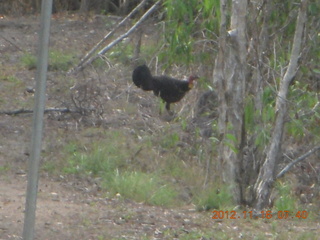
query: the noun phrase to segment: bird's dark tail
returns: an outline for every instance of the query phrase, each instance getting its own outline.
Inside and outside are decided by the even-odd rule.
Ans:
[[[150,91],[153,90],[153,78],[149,68],[145,64],[140,66],[139,66],[134,69],[132,76],[133,81],[136,86],[146,91]]]

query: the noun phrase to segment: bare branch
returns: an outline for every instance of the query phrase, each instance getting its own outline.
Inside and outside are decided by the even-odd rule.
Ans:
[[[109,44],[98,53],[98,55],[102,55],[104,54],[110,49],[122,40],[131,34],[146,18],[157,8],[161,1],[162,0],[158,0],[136,23],[124,34],[120,36],[115,40]],[[100,56],[96,56],[93,60],[99,57]]]
[[[305,159],[315,152],[319,150],[320,150],[320,146],[317,146],[313,148],[306,153],[296,159],[290,163],[284,168],[282,170],[276,177],[277,178],[281,178],[285,173],[289,171],[291,167],[295,165],[297,163],[304,160]]]
[[[140,4],[129,13],[115,28],[110,32],[98,43],[83,57],[78,65],[74,68],[69,71],[69,73],[73,72],[77,72],[92,62],[111,48],[119,42],[124,38],[131,34],[141,23],[143,21],[154,11],[161,1],[161,0],[157,1],[140,19],[128,32],[122,35],[112,42],[106,47],[99,52],[96,56],[91,58],[92,55],[101,47],[103,43],[113,35],[119,27],[120,27],[130,18],[145,4],[146,0],[142,0]]]
[[[68,72],[74,72],[78,71],[83,68],[85,63],[97,50],[101,45],[115,33],[117,29],[118,29],[130,18],[145,4],[146,0],[142,0],[140,4],[135,7],[122,21],[118,23],[114,29],[110,32],[91,49],[80,61],[80,63],[75,67]]]
[[[12,45],[19,50],[19,51],[24,52],[20,47],[11,41],[4,37],[5,36],[0,35],[0,37]]]

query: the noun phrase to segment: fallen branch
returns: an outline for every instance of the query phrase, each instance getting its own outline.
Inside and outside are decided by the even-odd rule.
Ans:
[[[299,157],[295,160],[288,164],[276,177],[276,178],[280,178],[280,177],[284,176],[285,173],[289,171],[289,169],[297,163],[305,159],[313,153],[320,149],[320,146],[317,146],[313,148],[306,153]]]
[[[11,41],[4,37],[5,36],[0,35],[1,38],[13,46],[19,50],[19,51],[24,52],[20,47]]]
[[[87,65],[92,63],[95,60],[100,57],[104,54],[114,46],[116,45],[125,38],[129,36],[147,17],[157,8],[161,1],[162,0],[158,0],[140,19],[124,34],[120,36],[109,44],[106,47],[99,51],[97,55],[89,59],[80,66],[73,71],[76,72],[82,69]]]
[[[114,29],[110,32],[91,49],[80,61],[78,65],[69,71],[69,73],[76,72],[84,68],[84,66],[88,64],[89,63],[86,63],[91,56],[96,52],[98,48],[100,48],[102,44],[114,34],[118,28],[119,28],[130,18],[145,4],[146,0],[142,0],[140,4],[135,7],[122,21],[118,23]]]
[[[158,0],[141,18],[124,34],[119,37],[115,40],[109,44],[98,53],[98,55],[102,55],[108,51],[111,48],[118,43],[123,39],[129,36],[144,20],[157,8],[161,1],[162,0]],[[97,55],[96,59],[98,57]]]
[[[33,110],[27,109],[17,109],[19,110],[7,111],[0,111],[0,114],[11,115],[24,114],[29,113],[33,113]],[[48,108],[44,110],[44,113],[53,112],[69,113],[73,112],[75,111],[73,111],[68,108]]]

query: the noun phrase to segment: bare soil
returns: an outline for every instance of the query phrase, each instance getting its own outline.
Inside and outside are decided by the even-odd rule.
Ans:
[[[310,233],[310,236],[318,236],[320,232],[319,219],[285,220],[235,220],[229,219],[213,220],[211,212],[196,212],[194,205],[185,205],[173,209],[151,206],[122,199],[118,196],[107,197],[92,179],[51,175],[41,170],[37,205],[35,238],[40,240],[71,239],[215,239],[297,239],[302,234]],[[27,171],[27,161],[29,157],[29,142],[31,131],[32,114],[23,114],[15,116],[0,115],[0,240],[21,239],[23,226]],[[1,110],[15,110],[32,106],[33,95],[24,90],[34,86],[34,70],[29,70],[20,66],[20,58],[26,51],[34,53],[37,46],[38,19],[34,16],[15,19],[4,17],[0,21],[0,32],[1,72],[0,92]],[[79,58],[105,35],[112,21],[99,16],[92,17],[84,21],[81,17],[70,15],[53,16],[51,32],[51,47],[63,51],[76,51]],[[58,158],[65,139],[70,139],[85,127],[86,123],[73,116],[65,117],[57,113],[46,115],[45,122],[43,151],[46,158]],[[112,102],[114,109],[107,112],[109,121],[103,121],[103,128],[120,128],[131,124],[138,128],[150,128],[150,125],[158,126],[168,124],[159,118],[155,111],[149,113],[146,107],[144,114],[135,113],[136,109],[132,105],[134,114],[123,112],[120,103]],[[120,96],[144,103],[148,107],[153,98],[146,99],[135,94],[134,89],[127,95],[131,73],[130,65],[127,69],[113,69],[115,76],[85,76],[89,78],[107,77],[110,81],[106,89],[106,98],[115,99]],[[48,83],[48,106],[63,106],[67,104],[66,89],[63,80],[68,78],[60,73],[49,72]],[[13,84],[6,76],[14,75],[20,82]],[[141,120],[142,116],[149,119],[149,126]],[[184,102],[177,104],[185,108]],[[89,139],[98,135],[86,136]],[[120,83],[123,91],[118,88]]]

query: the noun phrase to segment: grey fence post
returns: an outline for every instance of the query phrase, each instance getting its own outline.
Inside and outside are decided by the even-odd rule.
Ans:
[[[43,123],[43,118],[45,105],[46,80],[48,61],[48,53],[50,29],[50,25],[52,6],[52,0],[42,0],[41,11],[41,19],[39,37],[39,45],[37,63],[36,84],[35,103],[34,107],[33,124],[31,144],[31,155],[29,160],[26,196],[25,213],[23,233],[23,240],[33,240],[34,236],[35,216],[38,186],[39,166],[40,161],[41,147]]]

